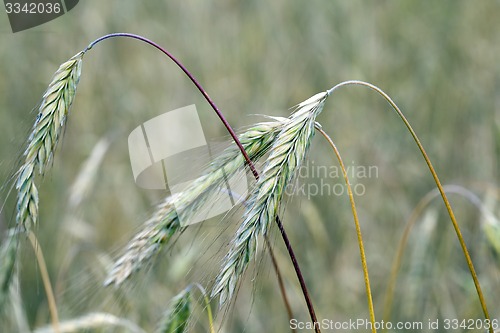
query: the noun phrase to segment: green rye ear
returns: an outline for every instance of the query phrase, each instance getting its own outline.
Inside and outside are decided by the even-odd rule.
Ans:
[[[18,192],[17,203],[17,225],[28,232],[38,221],[38,192],[35,182],[35,172],[43,175],[52,160],[61,134],[74,99],[81,74],[81,65],[84,52],[82,51],[61,65],[54,75],[47,89],[44,94],[38,110],[38,114],[28,141],[27,147],[24,153],[25,161],[18,171],[18,177],[15,185]]]

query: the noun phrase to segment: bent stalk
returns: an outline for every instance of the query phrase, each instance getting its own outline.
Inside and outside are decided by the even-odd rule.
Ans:
[[[341,87],[349,85],[359,85],[367,87],[375,91],[385,99],[392,107],[404,123],[419,149],[425,161],[443,200],[452,223],[466,261],[477,292],[478,296],[484,315],[485,319],[490,320],[489,314],[482,290],[472,261],[454,213],[442,185],[434,168],[426,152],[417,135],[402,112],[392,99],[382,90],[376,86],[363,81],[352,80],[343,82],[331,88],[328,92],[330,94]],[[493,327],[490,327],[489,332],[494,333]]]
[[[347,188],[349,198],[350,202],[357,235],[360,254],[363,272],[370,318],[372,325],[372,332],[376,333],[375,322],[375,315],[372,296],[370,283],[368,269],[364,247],[363,243],[361,230],[356,208],[353,194],[346,169],[339,151],[333,141],[325,131],[317,123],[316,130],[321,133],[328,142],[333,150],[337,158],[340,165]]]

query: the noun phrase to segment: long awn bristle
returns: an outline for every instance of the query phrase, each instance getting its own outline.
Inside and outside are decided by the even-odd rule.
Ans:
[[[157,208],[152,217],[145,222],[140,230],[127,245],[123,255],[113,265],[104,284],[108,285],[112,284],[119,285],[135,272],[139,270],[168,243],[172,236],[182,229],[180,215],[184,220],[188,220],[198,212],[214,192],[214,190],[223,186],[226,180],[244,169],[245,162],[244,158],[237,147],[231,146],[213,161],[204,174],[192,182],[186,190],[168,197]],[[260,123],[256,125],[239,135],[239,139],[252,160],[256,161],[268,152],[277,135],[287,123],[287,118],[277,118],[273,121]]]
[[[224,259],[222,270],[218,275],[211,294],[212,298],[219,295],[220,299],[219,304],[221,306],[232,297],[239,279],[242,275],[256,251],[258,236],[266,234],[270,223],[274,221],[277,216],[283,194],[286,187],[295,175],[306,155],[312,138],[315,132],[314,127],[316,117],[322,110],[329,93],[324,92],[318,94],[299,104],[295,112],[290,116],[288,121],[278,135],[271,149],[263,171],[249,199],[249,205],[244,215],[244,219],[231,243],[230,251]]]

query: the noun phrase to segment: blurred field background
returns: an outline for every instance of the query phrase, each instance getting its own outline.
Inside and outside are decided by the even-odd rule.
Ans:
[[[11,34],[6,14],[0,14],[0,179],[5,185],[16,166],[36,113],[30,111],[36,106],[57,67],[99,36],[113,32],[130,32],[146,36],[173,52],[198,79],[235,128],[245,127],[262,119],[254,114],[288,116],[290,107],[344,80],[366,80],[384,89],[403,110],[419,136],[444,184],[460,185],[476,194],[484,206],[498,218],[500,145],[500,1],[328,1],[324,0],[230,1],[169,1],[155,2],[87,0],[62,17],[35,29]],[[81,82],[53,167],[40,186],[41,217],[37,231],[55,291],[61,322],[95,311],[109,312],[134,322],[148,332],[153,332],[172,296],[204,274],[195,272],[197,265],[213,277],[224,253],[214,254],[215,265],[203,264],[198,256],[212,240],[196,241],[196,232],[187,232],[157,261],[158,265],[118,291],[101,287],[107,266],[164,194],[140,189],[134,183],[128,157],[127,136],[136,126],[163,112],[196,103],[208,139],[226,138],[225,130],[193,85],[172,62],[155,50],[134,40],[116,39],[99,44],[84,57]],[[352,180],[366,187],[364,195],[356,197],[366,247],[377,319],[381,321],[390,270],[402,232],[416,206],[435,186],[427,168],[404,126],[385,101],[364,87],[350,87],[335,91],[318,120],[335,141],[347,165],[378,167],[377,177]],[[282,216],[303,271],[319,318],[340,321],[369,317],[354,226],[346,193],[339,195],[298,196],[291,199]],[[441,201],[436,199],[423,211],[409,239],[391,313],[391,321],[424,321],[447,318],[482,318],[482,312],[451,224]],[[288,320],[267,254],[261,251],[262,263],[248,271],[233,308],[226,316],[222,332],[288,332]],[[493,318],[500,318],[500,286],[499,253],[486,233],[484,226],[497,220],[485,220],[480,210],[461,195],[449,195],[470,250]],[[17,332],[50,324],[46,298],[32,249],[23,241],[20,250],[20,298],[0,317],[0,332]],[[281,238],[275,235],[274,248],[284,274],[294,313],[299,320],[308,320],[306,308]],[[101,141],[110,144],[87,192],[71,199],[79,190],[71,187],[95,146]],[[309,157],[316,165],[338,165],[324,139],[315,137]],[[6,199],[6,189],[1,200],[8,200],[0,218],[2,235],[15,218],[15,194]],[[191,332],[208,332],[205,316],[199,311],[192,324]],[[219,250],[230,238],[230,227],[211,249]],[[94,332],[126,332],[121,328],[106,328]],[[238,224],[238,210],[226,223]],[[342,184],[342,178],[328,178],[323,181]],[[320,184],[320,179],[312,177],[302,182]]]

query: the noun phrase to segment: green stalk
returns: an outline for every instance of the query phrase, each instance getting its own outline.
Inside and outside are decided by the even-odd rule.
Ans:
[[[205,289],[198,283],[194,283],[193,285],[197,287],[202,294],[204,299],[205,305],[207,311],[207,315],[209,324],[210,333],[215,333],[215,329],[214,328],[212,310],[211,311],[210,301],[207,293]]]

